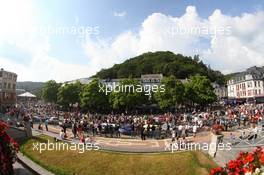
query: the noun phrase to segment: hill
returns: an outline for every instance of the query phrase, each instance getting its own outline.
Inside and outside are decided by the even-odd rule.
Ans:
[[[200,60],[199,55],[195,55],[194,58],[181,55],[182,54],[175,54],[171,52],[167,51],[154,52],[154,53],[150,52],[131,58],[120,64],[116,64],[112,67],[108,69],[103,69],[95,74],[93,77],[97,77],[102,79],[124,78],[129,77],[137,78],[144,74],[158,74],[160,73],[166,76],[174,75],[176,78],[181,79],[189,78],[190,76],[198,74],[208,77],[212,82],[216,82],[220,84],[225,84],[225,79],[223,74],[219,71],[215,71],[205,64]]]
[[[43,82],[36,82],[26,81],[24,82],[17,82],[17,89],[23,89],[36,95],[39,96],[41,92],[41,90],[44,84]]]

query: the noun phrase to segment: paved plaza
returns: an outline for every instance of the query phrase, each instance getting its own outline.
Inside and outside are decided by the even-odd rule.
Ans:
[[[162,152],[166,151],[165,149],[170,143],[171,145],[171,139],[163,139],[159,140],[153,139],[149,139],[142,141],[139,137],[133,138],[129,136],[124,136],[124,138],[109,138],[96,136],[92,139],[97,143],[98,143],[101,149],[105,150],[129,152],[144,152],[148,153],[153,152]],[[195,138],[191,136],[186,138],[187,142],[204,143],[210,143],[210,133],[207,131],[206,131],[199,133]],[[34,130],[34,134],[43,134],[48,135],[52,137],[58,137],[59,131],[60,133],[61,128],[56,126],[49,126],[49,131],[44,131]],[[67,134],[70,138],[65,141],[69,141],[71,142],[73,141],[78,142],[78,140],[74,139],[73,140],[73,135],[70,129],[67,129]],[[37,128],[36,124],[34,127]]]

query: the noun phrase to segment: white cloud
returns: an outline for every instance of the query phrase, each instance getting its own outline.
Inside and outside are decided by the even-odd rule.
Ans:
[[[250,66],[264,64],[264,11],[258,11],[251,14],[247,13],[237,16],[232,16],[224,15],[221,11],[217,9],[207,18],[201,18],[196,11],[196,8],[192,6],[187,6],[185,14],[179,17],[174,17],[158,13],[153,13],[144,20],[138,32],[125,31],[111,41],[99,40],[89,40],[84,47],[88,56],[92,61],[93,65],[97,66],[98,68],[109,67],[116,63],[121,63],[124,59],[146,52],[150,51],[169,50],[174,52],[192,56],[195,54],[200,54],[206,63],[210,64],[212,68],[221,70],[226,73],[242,70]]]
[[[124,17],[128,14],[124,11],[122,12],[114,12],[113,16],[114,15],[116,17]]]
[[[264,63],[264,26],[264,11],[258,11],[252,14],[247,13],[240,16],[230,16],[223,14],[220,10],[216,10],[207,18],[200,17],[193,6],[186,7],[186,11],[182,16],[176,17],[165,15],[161,13],[154,13],[148,16],[142,23],[137,32],[125,31],[110,40],[104,38],[88,39],[83,48],[87,56],[87,64],[69,63],[50,55],[50,51],[52,47],[52,43],[49,35],[39,35],[31,31],[37,23],[37,17],[34,13],[35,6],[33,7],[30,0],[21,2],[20,7],[18,10],[13,4],[20,2],[15,0],[7,1],[0,0],[0,50],[4,44],[12,45],[15,53],[17,48],[26,52],[29,56],[28,63],[21,63],[15,60],[11,57],[0,55],[0,65],[5,69],[12,71],[17,72],[19,80],[45,81],[51,79],[62,81],[91,76],[102,68],[110,67],[116,63],[120,63],[126,59],[150,51],[168,50],[190,56],[195,54],[199,54],[204,58],[205,62],[210,64],[212,68],[220,70],[224,72],[239,71],[253,65],[263,65]],[[218,30],[216,35],[212,35],[215,29]],[[123,16],[120,12],[119,17]]]
[[[14,53],[18,50],[22,50],[29,55],[28,62],[26,63],[21,63],[13,58],[0,55],[0,67],[10,71],[16,72],[18,75],[18,81],[46,81],[50,79],[54,79],[60,82],[64,81],[78,78],[93,74],[94,70],[85,65],[73,64],[68,63],[64,62],[57,58],[49,55],[50,48],[52,48],[49,35],[41,34],[33,30],[37,27],[37,17],[34,12],[34,8],[31,0],[19,1],[21,0],[9,0],[11,1],[0,0],[0,49],[4,49],[3,45],[8,45],[13,48]]]

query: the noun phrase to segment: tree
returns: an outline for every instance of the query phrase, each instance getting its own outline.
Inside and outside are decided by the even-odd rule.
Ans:
[[[81,107],[85,108],[83,109],[88,109],[94,111],[105,111],[109,109],[109,106],[108,97],[104,91],[105,89],[105,85],[104,85],[101,83],[100,83],[99,79],[94,79],[92,82],[84,86],[83,90],[81,93]]]
[[[155,100],[157,101],[160,108],[163,109],[169,109],[175,107],[175,108],[179,105],[177,104],[182,104],[184,100],[184,85],[178,80],[173,76],[171,76],[163,79],[161,83],[165,87],[165,91],[164,91],[161,89],[156,93],[154,95]]]
[[[189,81],[185,84],[185,93],[186,97],[194,103],[196,103],[203,107],[204,107],[209,104],[215,102],[217,99],[217,97],[215,93],[214,94],[214,89],[211,84],[210,80],[206,77],[205,76],[195,75],[197,76],[192,76]]]
[[[110,78],[112,79],[117,78],[125,78],[130,76],[134,78],[136,77],[139,78],[143,74],[157,74],[161,73],[165,76],[170,77],[168,76],[174,75],[178,79],[183,79],[188,78],[197,74],[208,77],[212,82],[216,82],[221,85],[224,84],[224,77],[221,72],[212,70],[210,67],[202,62],[202,58],[199,57],[199,55],[195,55],[193,58],[191,57],[184,56],[180,54],[175,54],[171,52],[167,51],[159,51],[154,53],[150,52],[142,54],[133,58],[131,58],[120,64],[115,64],[112,68],[100,70],[94,77],[105,79]]]
[[[64,107],[68,107],[71,104],[76,104],[76,103],[80,104],[80,94],[82,90],[82,86],[80,82],[78,80],[76,83],[70,84],[65,84],[60,87],[58,91],[58,103]]]
[[[144,104],[147,101],[148,97],[148,96],[144,94],[143,89],[143,88],[140,83],[137,80],[129,78],[121,81],[120,82],[116,89],[111,92],[109,97],[109,101],[112,108],[122,110],[130,110],[135,108],[135,106]]]
[[[44,100],[44,101],[48,102],[55,103],[57,102],[57,98],[58,90],[60,86],[61,85],[55,82],[57,81],[51,80],[45,83],[43,88],[42,91],[41,95]]]

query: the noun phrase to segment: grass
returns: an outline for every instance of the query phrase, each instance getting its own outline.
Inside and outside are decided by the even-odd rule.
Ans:
[[[50,141],[53,142],[53,138],[44,135],[32,138],[21,145],[21,152],[43,167],[58,175],[71,175],[75,174],[82,175],[158,175],[162,174],[167,175],[207,175],[210,168],[217,166],[208,156],[200,152],[187,152],[173,153],[145,154],[132,154],[98,151],[86,151],[85,153],[81,154],[76,151],[44,151],[40,154],[38,150],[33,150],[33,143]]]

